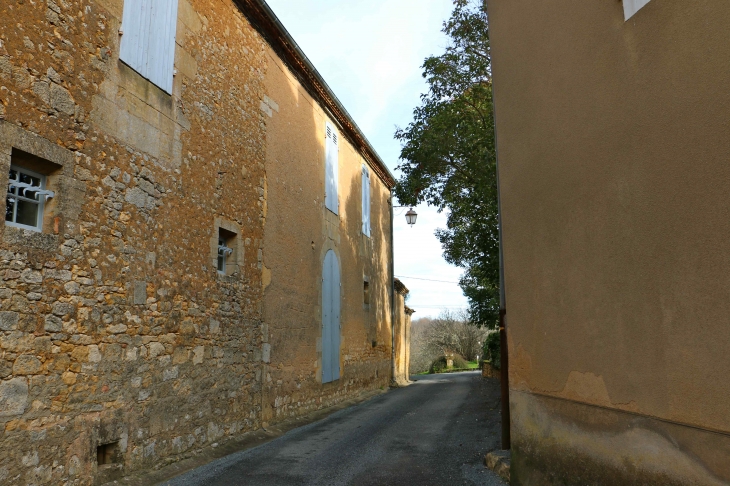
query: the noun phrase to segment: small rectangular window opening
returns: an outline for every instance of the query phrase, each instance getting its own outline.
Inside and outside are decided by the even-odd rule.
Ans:
[[[62,170],[62,166],[26,152],[13,148],[11,154],[11,162],[8,174],[8,182],[6,194],[6,210],[5,225],[41,232],[44,228],[44,221],[48,222],[57,209],[57,204],[54,199],[56,195],[54,191],[57,183],[57,177]]]
[[[236,235],[237,234],[219,227],[218,246],[217,270],[220,275],[229,275],[231,269],[229,263],[229,262],[233,262],[234,246]]]
[[[111,443],[99,445],[97,448],[97,464],[100,466],[120,463],[121,459],[119,451],[119,442],[117,441]]]
[[[370,302],[370,296],[369,283],[368,281],[364,281],[363,290],[364,288],[364,295],[363,293],[364,299],[364,304],[369,306]]]

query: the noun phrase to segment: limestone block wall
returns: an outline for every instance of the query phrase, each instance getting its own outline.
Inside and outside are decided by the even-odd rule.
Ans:
[[[47,0],[0,3],[0,182],[6,188],[10,164],[31,164],[45,172],[57,195],[47,205],[41,233],[0,225],[0,484],[91,484],[181,459],[261,424],[262,296],[261,274],[263,237],[265,126],[260,106],[264,96],[263,77],[268,63],[263,41],[231,2],[216,0],[180,0],[173,94],[168,96],[118,60],[122,0]],[[212,244],[220,225],[237,230],[237,272],[227,276],[217,274]]]

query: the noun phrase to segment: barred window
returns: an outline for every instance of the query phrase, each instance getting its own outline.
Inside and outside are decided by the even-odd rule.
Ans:
[[[17,166],[11,165],[8,182],[8,189],[6,199],[6,224],[12,226],[38,231],[42,230],[44,202],[55,194],[51,191],[45,190],[46,176]]]
[[[219,238],[218,243],[218,252],[217,269],[220,274],[227,275],[227,271],[226,264],[229,256],[233,253],[233,249],[229,247],[225,239],[223,238]]]

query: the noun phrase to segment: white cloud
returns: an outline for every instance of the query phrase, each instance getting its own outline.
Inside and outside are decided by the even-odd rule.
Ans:
[[[440,31],[442,22],[448,18],[452,8],[451,0],[361,0],[348,2],[333,0],[267,0],[271,7],[318,70],[376,149],[393,171],[397,165],[400,146],[393,136],[396,126],[404,127],[411,120],[412,109],[420,103],[420,94],[426,90],[420,67],[427,56],[442,52],[447,40]],[[433,234],[436,228],[445,226],[445,216],[430,208],[418,207],[418,223],[411,229],[405,223],[404,210],[396,210],[395,233],[395,275],[457,282],[462,271],[443,261],[441,246]],[[402,278],[403,283],[411,290],[410,306],[417,310],[417,317],[437,315],[442,307],[466,307],[466,300],[457,284]]]

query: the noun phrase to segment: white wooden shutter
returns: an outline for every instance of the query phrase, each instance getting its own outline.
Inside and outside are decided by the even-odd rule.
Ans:
[[[339,204],[338,191],[338,134],[335,128],[328,122],[326,124],[326,140],[325,155],[326,159],[325,186],[325,204],[326,208],[338,215],[338,208]]]
[[[647,4],[648,4],[650,0],[623,0],[623,4],[625,17],[625,20],[627,20],[633,16],[639,10]]]
[[[168,94],[172,94],[176,30],[177,24],[178,0],[124,0],[120,57],[122,61]]]
[[[362,170],[362,233],[369,237],[371,235],[370,220],[370,178],[369,171],[366,165],[363,163]]]

